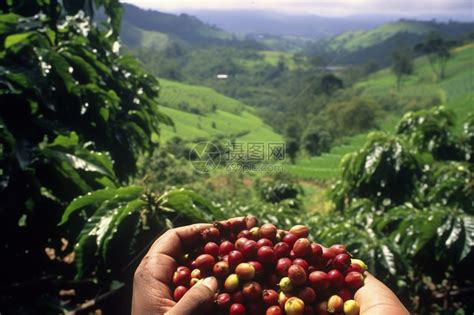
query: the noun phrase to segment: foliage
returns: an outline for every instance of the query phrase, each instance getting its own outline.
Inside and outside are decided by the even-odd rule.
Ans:
[[[397,134],[406,136],[409,142],[422,150],[430,152],[436,159],[449,160],[463,160],[464,158],[462,150],[458,143],[458,140],[452,132],[455,121],[454,112],[447,110],[444,106],[431,109],[418,111],[417,113],[410,112],[404,115],[397,128]]]
[[[335,90],[343,88],[343,84],[342,80],[338,78],[335,75],[331,74],[327,74],[321,78],[320,87],[321,91],[327,95],[331,95]]]
[[[299,139],[293,138],[287,138],[285,142],[285,152],[288,156],[290,158],[290,162],[293,164],[295,164],[295,160],[298,152],[300,149],[300,143]]]
[[[380,112],[380,108],[375,102],[370,99],[367,99],[356,97],[348,101],[330,103],[325,110],[326,113],[330,122],[333,126],[333,133],[338,136],[344,135],[361,133],[361,132],[377,128],[377,119]],[[326,125],[330,125],[327,121]]]
[[[331,145],[332,139],[330,132],[323,127],[317,124],[308,127],[308,128],[303,135],[302,141],[302,145],[307,152],[312,155],[319,155],[329,150]]]
[[[368,136],[368,141],[364,147],[360,150],[347,155],[343,159],[341,163],[342,170],[342,179],[339,183],[334,191],[333,199],[340,208],[345,208],[347,200],[354,198],[366,198],[374,201],[376,206],[387,205],[399,205],[411,199],[413,195],[417,179],[422,175],[423,161],[424,157],[414,154],[403,140],[380,133],[373,133]]]
[[[264,183],[260,188],[260,193],[263,200],[267,202],[276,203],[289,199],[297,199],[302,192],[302,189],[294,183],[282,182],[277,182],[275,183]]]
[[[451,57],[450,49],[453,45],[453,41],[446,41],[438,34],[434,33],[430,33],[425,41],[416,45],[415,47],[415,51],[427,56],[432,70],[435,75],[441,80],[445,78],[446,74],[445,74],[448,61]]]
[[[393,53],[392,58],[393,56],[393,63],[392,70],[394,73],[397,79],[397,89],[399,90],[401,86],[404,77],[412,74],[414,70],[413,63],[411,57],[407,54],[400,51],[398,51]]]
[[[129,257],[145,244],[138,233],[147,231],[140,215],[142,209],[151,203],[140,198],[145,189],[138,187],[122,187],[136,171],[136,163],[139,156],[154,149],[159,132],[159,123],[171,124],[171,120],[157,110],[158,83],[155,78],[145,73],[133,57],[120,55],[117,39],[121,13],[121,7],[117,0],[95,1],[9,1],[0,4],[0,136],[1,140],[0,175],[1,257],[8,257],[1,272],[4,285],[0,302],[0,308],[8,313],[29,313],[38,308],[53,308],[55,313],[92,298],[101,290],[115,290],[118,277],[109,275],[109,269],[116,271],[125,266],[123,259],[110,258],[110,249],[122,240],[129,247],[117,257]],[[180,198],[198,199],[188,192],[170,192],[157,203],[165,213],[171,213],[175,201]],[[58,290],[71,287],[79,292],[68,304],[57,299]],[[94,3],[110,17],[98,27],[92,20]],[[210,218],[183,213],[186,222]],[[89,278],[79,281],[71,281],[74,275]],[[108,279],[94,286],[95,278]],[[63,225],[57,226],[62,216]],[[129,233],[135,227],[143,228]],[[71,268],[74,261],[77,269]]]
[[[186,145],[183,141],[176,144],[179,149],[178,155],[181,151],[182,156],[174,155],[170,149],[170,143],[164,148],[156,151],[151,155],[144,158],[140,163],[139,171],[137,175],[138,181],[152,191],[164,191],[174,186],[182,186],[195,181],[203,176],[189,163],[190,153],[186,149]]]
[[[453,115],[444,108],[435,109],[406,114],[398,126],[398,135],[390,136],[379,133],[370,135],[364,148],[346,156],[342,162],[343,176],[332,189],[331,196],[341,214],[337,216],[318,216],[309,220],[320,227],[316,235],[322,241],[330,243],[341,242],[347,244],[354,253],[370,262],[369,268],[393,287],[406,303],[412,305],[412,311],[419,313],[451,313],[458,309],[469,311],[470,301],[467,292],[472,285],[473,272],[468,266],[474,262],[474,218],[472,210],[474,205],[473,187],[474,183],[472,162],[467,161],[469,156],[457,156],[459,162],[450,161],[450,154],[465,151],[467,144],[462,136],[453,136]],[[445,149],[446,154],[441,154],[435,149],[447,144],[445,134],[450,135],[449,142],[453,147]]]
[[[120,271],[138,253],[140,241],[152,239],[157,232],[171,228],[175,225],[181,225],[196,222],[205,222],[224,217],[210,202],[190,190],[180,189],[170,190],[160,196],[145,191],[143,187],[137,186],[129,186],[124,188],[114,189],[108,188],[92,192],[74,199],[65,210],[61,223],[77,225],[79,219],[72,217],[76,212],[85,209],[87,221],[78,235],[75,250],[75,262],[77,270],[77,278],[96,275],[100,281],[110,277],[115,278],[120,275]]]

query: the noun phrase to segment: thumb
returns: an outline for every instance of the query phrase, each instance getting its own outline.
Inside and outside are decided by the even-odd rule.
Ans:
[[[207,305],[211,304],[217,292],[218,286],[217,281],[215,277],[208,277],[203,280],[197,283],[180,299],[176,305],[167,312],[167,315],[188,315],[197,314],[203,308]]]

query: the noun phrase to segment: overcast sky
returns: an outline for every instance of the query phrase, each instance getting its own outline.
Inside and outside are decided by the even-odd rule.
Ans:
[[[472,20],[474,15],[474,1],[470,0],[341,0],[294,0],[296,1],[287,0],[183,0],[121,0],[124,2],[132,3],[143,8],[151,8],[163,11],[181,13],[190,10],[212,10],[219,9],[223,10],[240,9],[257,9],[277,11],[283,13],[301,14],[302,13],[329,16],[342,16],[364,14],[379,14],[405,16],[409,17],[424,16],[450,16],[457,17],[461,16]]]

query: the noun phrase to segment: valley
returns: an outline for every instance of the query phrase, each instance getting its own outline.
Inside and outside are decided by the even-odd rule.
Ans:
[[[434,76],[426,57],[418,57],[414,62],[414,73],[406,78],[401,89],[397,90],[395,77],[389,67],[393,50],[412,47],[433,31],[457,40],[467,41],[472,24],[467,23],[406,20],[392,21],[381,21],[374,25],[348,24],[348,28],[358,28],[316,40],[299,34],[305,45],[294,45],[289,35],[228,33],[188,15],[175,16],[151,11],[145,12],[133,6],[126,6],[122,32],[122,37],[127,47],[140,58],[146,67],[160,77],[161,92],[159,101],[162,112],[173,118],[175,125],[162,127],[161,142],[177,137],[189,143],[206,140],[225,142],[234,141],[254,141],[261,142],[288,141],[288,130],[295,130],[293,136],[303,145],[305,134],[316,131],[329,133],[329,144],[325,142],[315,156],[301,148],[296,153],[295,163],[283,162],[284,171],[300,179],[331,181],[340,175],[339,164],[344,155],[364,146],[368,132],[379,129],[392,134],[404,112],[440,105],[451,108],[461,117],[471,110],[472,90],[473,44],[465,44],[454,49],[447,78],[440,82]],[[336,118],[332,108],[340,101],[351,102],[354,98],[377,103],[377,115],[371,118],[374,126],[353,131],[341,126],[337,130],[318,119],[318,114],[324,120]],[[334,74],[343,80],[345,88],[332,97],[322,96],[318,86],[321,78],[331,72],[331,67]],[[218,73],[229,74],[226,80],[215,79]],[[275,44],[285,45],[291,49],[277,50]],[[169,29],[173,23],[181,23],[180,28]],[[211,21],[211,15],[202,14],[206,21]]]

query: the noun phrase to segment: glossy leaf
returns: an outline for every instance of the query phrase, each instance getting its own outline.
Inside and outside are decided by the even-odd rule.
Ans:
[[[70,216],[76,211],[88,206],[96,206],[102,203],[115,197],[120,195],[125,196],[130,194],[135,196],[143,193],[143,188],[136,186],[126,187],[117,189],[113,189],[107,188],[87,193],[86,195],[80,196],[74,199],[68,206],[65,210],[62,217],[60,224],[61,225],[67,222]]]

